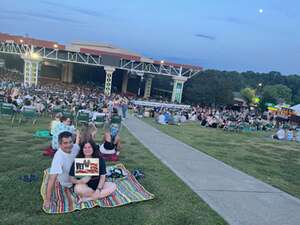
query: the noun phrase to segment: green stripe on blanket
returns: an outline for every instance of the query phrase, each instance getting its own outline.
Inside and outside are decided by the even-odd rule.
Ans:
[[[117,187],[116,191],[111,195],[105,198],[99,200],[93,201],[83,202],[79,204],[77,202],[78,198],[77,194],[73,190],[73,188],[67,188],[63,187],[56,181],[55,187],[52,193],[50,209],[47,210],[43,209],[46,213],[54,214],[59,213],[66,213],[87,208],[92,208],[97,206],[104,207],[115,207],[137,202],[153,199],[154,195],[148,192],[135,178],[122,164],[119,164],[114,166],[120,168],[124,171],[129,175],[121,179],[108,180],[116,183]],[[43,181],[41,187],[41,194],[44,201],[45,198],[47,185],[49,177],[49,168],[44,173]]]

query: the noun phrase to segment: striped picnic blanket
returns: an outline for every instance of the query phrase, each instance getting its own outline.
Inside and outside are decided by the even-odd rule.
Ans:
[[[57,182],[55,183],[55,187],[52,193],[50,209],[49,210],[43,209],[46,213],[52,214],[61,213],[66,213],[87,208],[92,208],[97,206],[102,207],[115,207],[125,205],[130,203],[143,201],[153,199],[154,195],[150,193],[140,184],[138,182],[132,174],[125,168],[123,164],[118,164],[114,166],[120,168],[128,174],[126,177],[112,180],[110,179],[107,180],[116,183],[117,187],[116,191],[108,197],[99,200],[93,201],[83,202],[78,205],[78,197],[73,188],[69,188],[63,187]],[[46,194],[46,189],[49,177],[49,169],[45,169],[44,174],[43,181],[41,187],[41,193],[43,200]]]

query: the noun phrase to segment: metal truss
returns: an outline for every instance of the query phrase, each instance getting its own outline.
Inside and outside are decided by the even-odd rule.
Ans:
[[[152,78],[146,78],[145,88],[144,95],[145,98],[149,98],[151,95]]]
[[[160,75],[165,75],[174,77],[179,76],[183,76],[189,78],[197,74],[202,71],[199,69],[195,69],[185,68],[181,66],[177,66],[162,64],[164,63],[158,64],[150,63],[124,59],[121,59],[120,64],[120,69],[127,70],[131,72],[135,72],[138,73],[140,72],[153,74]]]
[[[5,42],[1,41],[0,44],[0,52],[4,53],[22,55],[28,53],[36,53],[40,55],[42,59],[52,60],[64,62],[84,64],[88,65],[105,67],[103,66],[111,66],[102,64],[102,57],[97,55],[93,55],[88,53],[83,53],[72,51],[66,50],[62,50],[54,48],[39,47],[31,45],[23,44],[19,44],[12,42]],[[175,77],[179,76],[183,76],[189,78],[199,73],[202,70],[198,69],[186,68],[182,66],[177,66],[169,65],[161,63],[150,63],[131,60],[121,58],[119,66],[113,66],[116,68],[126,70],[131,72],[156,74],[157,75],[163,75]]]
[[[5,42],[0,42],[0,52],[5,53],[21,55],[23,55],[27,53],[37,53],[43,59],[59,61],[74,63],[86,64],[90,65],[99,66],[104,66],[101,62],[101,56],[91,55],[87,53],[74,52],[66,50],[62,50],[53,48],[39,47],[35,46],[31,46],[24,44],[9,43]]]
[[[111,92],[112,79],[113,71],[106,71],[106,74],[105,87],[104,91],[105,95],[110,96]]]

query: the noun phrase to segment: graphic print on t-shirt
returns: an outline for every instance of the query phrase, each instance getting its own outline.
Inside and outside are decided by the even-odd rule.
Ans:
[[[97,158],[76,158],[75,160],[75,164],[74,168],[75,172],[75,176],[99,176],[99,159]]]

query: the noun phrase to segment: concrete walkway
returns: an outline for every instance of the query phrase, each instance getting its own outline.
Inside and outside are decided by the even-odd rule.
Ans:
[[[217,212],[231,225],[300,225],[300,200],[229,166],[167,135],[154,128],[133,116],[129,116],[129,118],[123,123],[136,138],[144,145],[179,177],[212,208]]]

